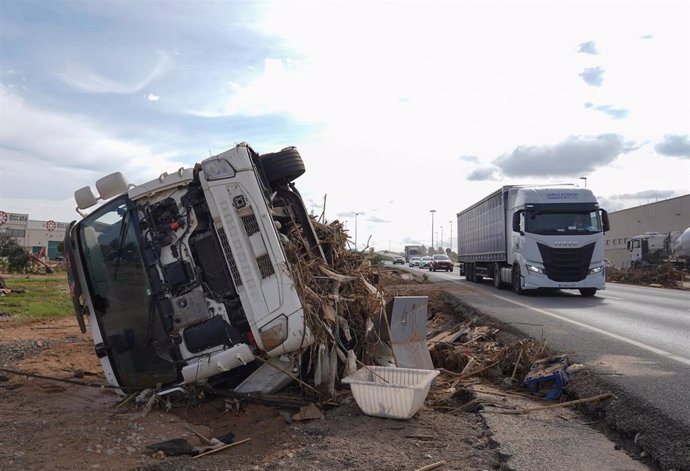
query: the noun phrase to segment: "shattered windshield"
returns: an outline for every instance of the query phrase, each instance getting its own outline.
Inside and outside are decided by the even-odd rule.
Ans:
[[[525,231],[532,233],[546,235],[562,234],[566,235],[594,233],[601,232],[602,228],[599,213],[596,209],[591,211],[573,212],[555,212],[527,211],[525,219]]]
[[[141,258],[138,240],[131,219],[135,210],[128,207],[126,198],[122,197],[109,203],[80,222],[79,242],[91,299],[106,350],[121,384],[126,387],[149,387],[174,381],[177,376],[173,363],[157,354],[153,340],[164,334],[162,324],[150,300],[147,276]]]

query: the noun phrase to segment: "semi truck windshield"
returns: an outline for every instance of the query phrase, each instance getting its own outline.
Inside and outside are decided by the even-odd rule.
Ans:
[[[138,225],[132,223],[132,217],[136,217],[136,210],[128,204],[128,200],[123,197],[109,203],[80,222],[79,241],[89,293],[105,349],[122,387],[144,388],[174,381],[178,377],[172,359],[156,346],[155,339],[166,338],[159,316],[150,300],[149,284],[140,253],[139,242],[135,231]]]
[[[572,212],[527,211],[525,221],[525,231],[532,233],[546,235],[569,235],[595,233],[601,232],[602,228],[599,213],[596,209],[591,211]]]

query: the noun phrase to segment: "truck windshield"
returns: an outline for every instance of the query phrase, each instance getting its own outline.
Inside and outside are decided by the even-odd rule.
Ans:
[[[106,352],[120,384],[124,387],[139,388],[155,387],[156,383],[169,383],[175,381],[177,377],[175,365],[164,350],[157,349],[155,339],[166,338],[160,319],[150,299],[148,279],[142,262],[138,240],[131,218],[134,211],[127,198],[122,197],[109,203],[84,219],[79,224],[78,239],[90,296]]]
[[[602,232],[602,228],[599,213],[596,209],[591,211],[573,212],[527,211],[525,221],[525,231],[532,233],[546,235],[570,235]]]

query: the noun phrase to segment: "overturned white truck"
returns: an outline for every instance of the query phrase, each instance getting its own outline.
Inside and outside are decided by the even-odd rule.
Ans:
[[[604,243],[603,233],[609,230],[608,213],[603,210],[590,190],[568,185],[554,186],[515,185],[503,187],[457,214],[458,256],[461,265],[460,274],[470,281],[481,282],[484,277],[492,278],[496,289],[508,284],[520,295],[527,290],[546,288],[559,289],[578,289],[583,296],[593,296],[597,290],[605,288]]]
[[[78,323],[84,333],[86,316],[101,364],[109,384],[125,389],[157,388],[161,391],[172,390],[181,385],[202,381],[250,362],[261,352],[271,357],[297,353],[313,342],[283,245],[290,230],[299,230],[307,251],[321,252],[319,242],[299,193],[292,182],[306,171],[300,156],[294,147],[261,156],[244,143],[196,164],[138,186],[128,184],[119,172],[96,181],[97,197],[89,186],[75,192],[78,212],[104,201],[103,205],[71,224],[65,238],[70,288]]]

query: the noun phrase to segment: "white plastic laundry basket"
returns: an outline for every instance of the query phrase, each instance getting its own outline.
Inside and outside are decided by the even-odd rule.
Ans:
[[[368,415],[387,418],[400,419],[407,419],[411,417],[422,407],[430,388],[431,383],[440,371],[390,367],[367,366],[346,377],[342,381],[349,384],[356,402],[362,411]]]

